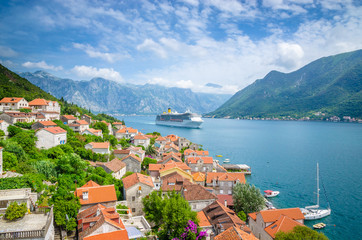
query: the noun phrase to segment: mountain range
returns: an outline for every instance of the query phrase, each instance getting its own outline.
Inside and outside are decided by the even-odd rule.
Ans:
[[[286,117],[290,116],[298,118],[303,117],[313,117],[320,114],[327,116],[348,116],[362,118],[362,50],[355,51],[322,58],[314,61],[296,71],[289,73],[284,73],[276,71],[271,71],[262,79],[257,80],[252,84],[239,91],[226,102],[216,110],[208,114],[209,117],[228,117],[235,118],[264,117]]]
[[[169,88],[157,85],[147,84],[143,85],[123,84],[101,78],[94,78],[89,81],[77,81],[70,79],[61,79],[43,71],[38,71],[33,73],[27,72],[19,74],[30,81],[30,82],[58,98],[63,97],[66,101],[71,102],[95,112],[101,112],[113,114],[154,114],[166,111],[169,107],[173,110],[180,112],[184,112],[188,110],[198,113],[206,113],[214,110],[232,96],[231,95],[221,94],[196,93],[189,89],[179,88],[173,87]]]

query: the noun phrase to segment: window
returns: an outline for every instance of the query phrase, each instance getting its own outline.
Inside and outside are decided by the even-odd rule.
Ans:
[[[135,196],[132,196],[132,201],[135,201]]]
[[[232,194],[232,190],[228,190],[228,194]]]
[[[223,190],[220,190],[220,194],[223,194]]]
[[[136,211],[136,209],[134,208],[132,208],[132,213],[135,213]]]

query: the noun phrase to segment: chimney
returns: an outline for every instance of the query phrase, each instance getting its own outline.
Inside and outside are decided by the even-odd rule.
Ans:
[[[225,198],[224,203],[225,207],[227,207],[227,200]]]

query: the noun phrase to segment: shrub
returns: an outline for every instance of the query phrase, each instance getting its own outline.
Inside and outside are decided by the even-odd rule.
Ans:
[[[5,218],[11,221],[18,219],[24,216],[27,210],[26,202],[19,205],[16,201],[15,201],[11,203],[6,210],[5,214]]]

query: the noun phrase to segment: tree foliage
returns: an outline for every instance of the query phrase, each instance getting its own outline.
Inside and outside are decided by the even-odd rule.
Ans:
[[[253,185],[247,184],[249,183],[243,184],[239,183],[234,186],[233,191],[233,195],[232,193],[235,210],[237,212],[243,211],[246,214],[259,211],[264,207],[264,199],[262,195],[259,190]]]
[[[10,204],[7,208],[5,214],[5,218],[11,221],[18,219],[24,216],[27,210],[27,208],[26,203],[21,203],[20,205],[15,201],[14,201],[10,203]]]
[[[309,228],[305,226],[296,226],[292,231],[288,233],[282,232],[278,232],[275,237],[275,240],[328,240],[328,239],[323,233],[319,233],[316,231]]]
[[[156,159],[148,158],[150,157],[145,157],[141,164],[142,169],[145,170],[149,168],[149,164],[156,164],[157,162],[157,160]]]

